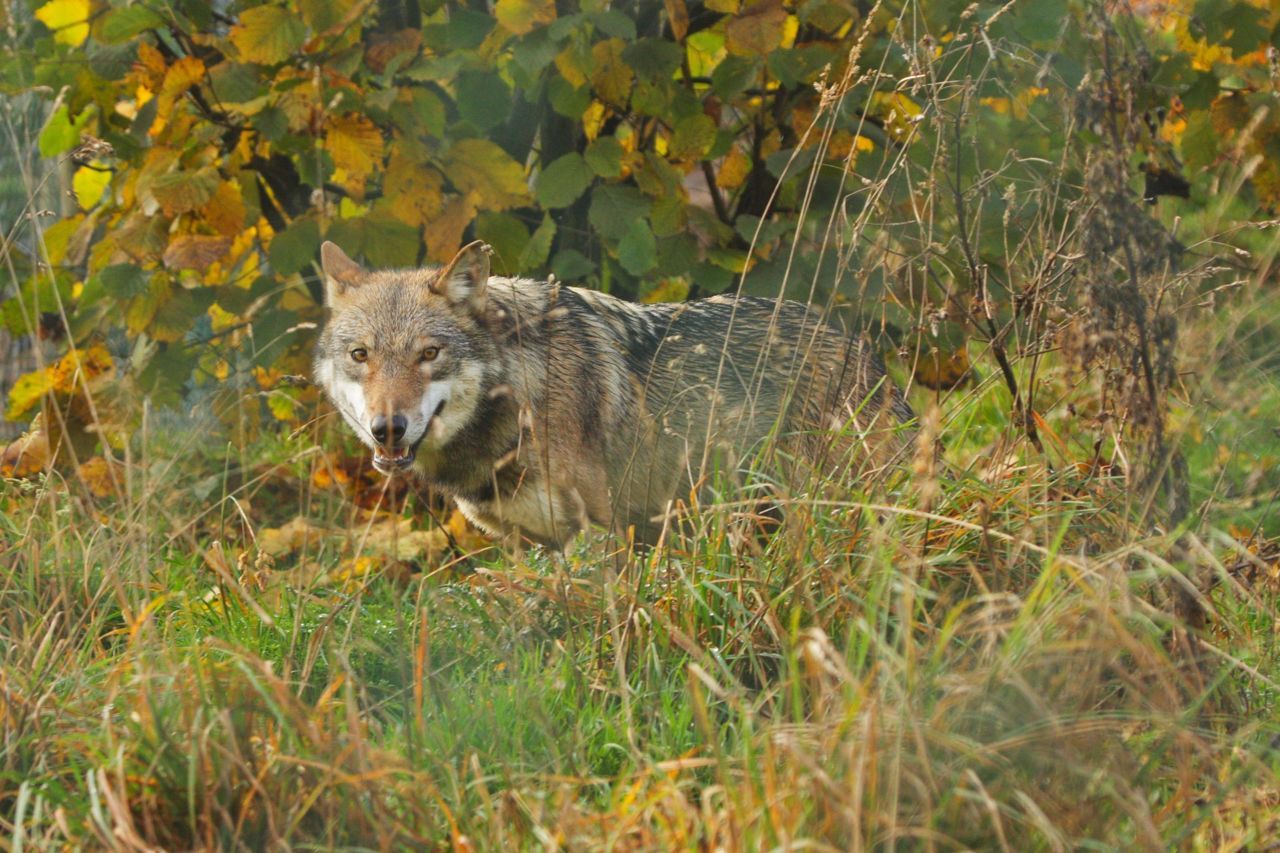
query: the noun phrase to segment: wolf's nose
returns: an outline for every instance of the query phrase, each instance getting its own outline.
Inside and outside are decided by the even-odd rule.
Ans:
[[[370,429],[373,436],[377,442],[385,445],[388,441],[388,431],[390,431],[391,443],[397,443],[403,438],[407,429],[407,417],[396,414],[389,419],[383,415],[378,415],[373,418]]]

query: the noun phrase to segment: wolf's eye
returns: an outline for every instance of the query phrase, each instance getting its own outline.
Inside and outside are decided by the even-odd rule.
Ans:
[[[367,349],[361,348],[356,348],[350,352],[350,355],[353,360],[358,363],[363,363],[367,361],[368,357]]]
[[[425,363],[433,361],[438,357],[440,351],[440,347],[426,347],[421,354],[421,361]]]

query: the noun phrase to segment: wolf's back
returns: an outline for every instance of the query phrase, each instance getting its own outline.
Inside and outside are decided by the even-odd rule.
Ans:
[[[617,500],[630,507],[632,516],[707,482],[717,468],[737,468],[754,459],[778,461],[787,467],[789,479],[815,472],[825,479],[834,469],[864,472],[884,465],[902,449],[898,426],[914,416],[902,395],[888,379],[883,364],[865,341],[851,337],[823,321],[818,311],[801,303],[749,297],[716,297],[687,303],[640,306],[579,292],[617,339],[622,350],[632,394],[630,423],[620,423],[608,437],[608,462]]]

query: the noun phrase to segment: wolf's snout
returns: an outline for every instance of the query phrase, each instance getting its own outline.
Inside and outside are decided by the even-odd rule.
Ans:
[[[378,415],[373,418],[370,428],[370,432],[378,443],[386,445],[389,441],[393,444],[400,442],[403,438],[407,430],[408,422],[405,416],[397,414],[388,419],[385,415]]]

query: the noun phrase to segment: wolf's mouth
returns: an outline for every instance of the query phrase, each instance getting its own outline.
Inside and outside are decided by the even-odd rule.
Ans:
[[[426,427],[420,437],[410,445],[393,446],[380,445],[374,448],[373,465],[380,471],[386,474],[392,474],[407,470],[414,462],[418,448],[431,431],[432,425],[445,406],[445,401],[441,401],[432,415],[428,420]]]

